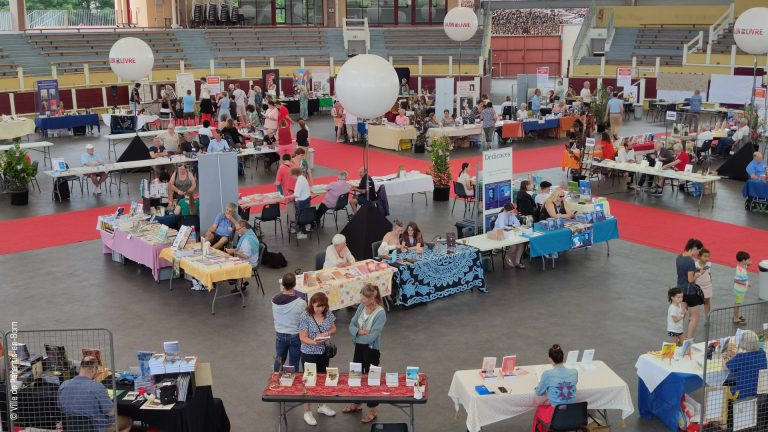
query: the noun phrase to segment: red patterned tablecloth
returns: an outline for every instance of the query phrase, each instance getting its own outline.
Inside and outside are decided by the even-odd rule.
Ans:
[[[313,387],[304,387],[301,374],[296,375],[293,386],[280,386],[279,381],[279,374],[273,372],[270,376],[269,381],[263,392],[262,398],[285,396],[305,397],[309,398],[316,397],[331,397],[348,398],[352,397],[373,398],[381,398],[383,403],[386,403],[386,399],[396,399],[400,400],[408,398],[413,399],[413,387],[405,385],[405,374],[398,374],[399,383],[398,387],[386,387],[385,373],[382,374],[380,386],[367,386],[367,375],[362,376],[362,385],[358,387],[349,387],[348,382],[348,374],[340,374],[337,387],[325,387],[325,374],[318,374],[317,385]],[[428,382],[425,374],[418,374],[425,386],[422,399],[415,403],[425,403],[428,397]]]

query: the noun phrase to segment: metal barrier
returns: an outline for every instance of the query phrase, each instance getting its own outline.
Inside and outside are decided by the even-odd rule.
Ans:
[[[724,427],[727,431],[765,431],[768,427],[768,363],[764,349],[765,340],[768,335],[768,302],[755,303],[712,310],[705,326],[707,342],[703,365],[704,375],[704,390],[702,394],[700,424],[707,430],[719,430]]]
[[[20,330],[14,324],[10,332],[2,336],[6,352],[5,361],[7,376],[5,381],[10,423],[8,430],[24,430],[35,428],[50,430],[103,430],[111,425],[117,430],[117,417],[108,413],[115,407],[115,380],[111,373],[115,370],[112,332],[106,329],[38,330]],[[103,400],[99,401],[92,395],[101,392],[93,381],[100,381],[106,389]],[[92,358],[93,367],[80,368],[81,362],[86,357]],[[79,375],[85,376],[88,380],[68,381]]]
[[[8,374],[8,368],[6,362],[6,351],[4,342],[6,333],[0,329],[0,430],[5,431],[10,430],[9,424],[8,399],[7,395],[9,395],[8,388],[6,385]]]

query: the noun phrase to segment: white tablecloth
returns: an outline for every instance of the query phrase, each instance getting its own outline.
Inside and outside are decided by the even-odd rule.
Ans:
[[[432,128],[428,129],[427,134],[428,137],[444,136],[453,137],[462,136],[479,135],[483,133],[482,125],[461,125],[463,126],[444,127],[436,128]]]
[[[534,409],[545,401],[546,397],[535,396],[534,390],[538,382],[535,372],[537,366],[525,366],[521,368],[529,372],[525,375],[485,382],[479,375],[479,370],[455,371],[448,395],[453,399],[457,412],[462,404],[467,412],[466,426],[469,432],[478,432],[484,426],[517,416]],[[594,361],[595,368],[587,371],[580,369],[575,402],[588,402],[589,408],[602,410],[613,409],[621,410],[623,420],[635,412],[628,385],[602,361]],[[479,385],[483,385],[498,393],[489,395],[478,395],[474,387]],[[499,386],[504,386],[508,391],[507,395],[497,391]]]
[[[693,345],[692,356],[679,359],[662,359],[648,354],[644,354],[639,357],[635,365],[638,377],[643,380],[650,393],[653,392],[657,386],[663,382],[671,373],[683,373],[696,375],[703,379],[704,349],[704,344],[702,342]],[[727,378],[729,372],[724,365],[722,360],[708,360],[708,367],[709,371],[706,376],[708,386],[719,386],[723,384]]]
[[[34,133],[35,129],[35,125],[34,121],[24,118],[19,118],[12,121],[9,117],[8,121],[0,120],[0,140],[8,140],[25,136]]]
[[[528,238],[520,236],[514,231],[504,231],[504,240],[492,240],[488,238],[487,233],[485,233],[457,240],[459,242],[476,248],[483,252],[486,252],[495,249],[499,249],[510,246],[529,242]]]
[[[145,124],[154,122],[160,118],[156,115],[139,115],[137,118],[137,124],[136,126],[137,130],[143,128]],[[111,114],[102,114],[101,116],[102,120],[107,127],[111,126]]]
[[[415,172],[408,172],[405,177],[395,178],[396,174],[382,177],[372,176],[375,185],[378,190],[382,186],[386,186],[386,190],[387,196],[394,196],[425,192],[431,192],[435,189],[432,177],[426,174]]]

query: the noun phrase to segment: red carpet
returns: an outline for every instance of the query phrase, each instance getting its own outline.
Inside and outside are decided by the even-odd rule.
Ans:
[[[756,263],[767,255],[766,246],[768,242],[768,231],[750,228],[695,216],[691,216],[615,200],[610,200],[611,213],[618,219],[621,239],[643,245],[676,253],[680,253],[689,238],[698,238],[711,252],[711,260],[716,263],[732,267],[736,265],[735,256],[738,250],[745,250],[751,254],[754,265],[749,270],[757,271]]]

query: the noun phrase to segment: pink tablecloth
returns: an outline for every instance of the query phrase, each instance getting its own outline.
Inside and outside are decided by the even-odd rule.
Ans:
[[[114,250],[130,260],[149,267],[155,280],[158,280],[160,268],[169,267],[173,264],[160,258],[160,253],[163,249],[171,246],[171,243],[163,244],[152,244],[140,239],[133,237],[129,239],[126,233],[116,229],[114,235],[102,231],[101,236],[104,253],[110,253]]]

